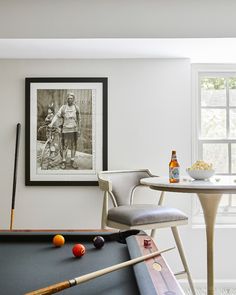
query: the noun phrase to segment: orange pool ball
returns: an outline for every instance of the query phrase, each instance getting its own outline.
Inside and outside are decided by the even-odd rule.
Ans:
[[[57,234],[59,235],[55,235],[53,238],[53,242],[54,246],[59,247],[63,246],[65,242],[65,238],[61,235]]]

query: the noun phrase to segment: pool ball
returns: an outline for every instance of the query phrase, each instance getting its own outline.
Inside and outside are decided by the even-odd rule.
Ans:
[[[58,234],[59,235],[55,235],[53,238],[53,242],[54,246],[59,247],[63,246],[65,242],[65,239],[62,235]]]
[[[94,246],[98,249],[102,248],[104,245],[105,241],[103,237],[101,236],[96,236],[95,238],[94,236],[93,242]]]
[[[75,257],[80,257],[84,255],[86,251],[85,246],[81,244],[75,244],[72,249],[72,252]]]

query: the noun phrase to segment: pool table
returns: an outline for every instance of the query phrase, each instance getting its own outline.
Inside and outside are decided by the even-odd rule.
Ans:
[[[84,231],[77,232],[69,231],[24,232],[18,231],[0,232],[0,294],[7,295],[18,295],[23,294],[49,286],[62,281],[69,280],[94,271],[129,260],[138,256],[147,254],[157,250],[155,243],[151,239],[151,247],[144,247],[144,239],[148,237],[144,232],[136,231],[115,232],[101,231],[96,232]],[[105,275],[92,280],[59,292],[60,294],[101,295],[134,295],[138,294],[147,295],[183,295],[184,293],[161,255],[156,257]],[[72,248],[75,243],[82,243],[86,248],[86,254],[80,258],[73,257]],[[66,243],[61,247],[55,247],[52,243],[53,236],[59,233],[65,237]],[[98,235],[104,236],[105,244],[101,249],[96,249],[92,242],[93,238]]]

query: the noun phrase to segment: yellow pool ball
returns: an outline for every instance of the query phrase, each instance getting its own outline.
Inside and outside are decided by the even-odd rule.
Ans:
[[[54,246],[59,247],[63,246],[65,242],[65,239],[62,235],[58,234],[59,235],[55,235],[53,238],[53,242]]]

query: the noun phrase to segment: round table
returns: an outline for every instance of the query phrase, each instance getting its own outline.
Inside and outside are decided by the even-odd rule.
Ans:
[[[186,193],[196,193],[200,201],[203,211],[206,226],[207,248],[207,285],[208,295],[214,295],[214,269],[213,250],[214,234],[215,220],[219,203],[221,198],[223,194],[230,193],[236,193],[236,176],[224,176],[218,175],[207,180],[203,181],[197,180],[193,180],[188,177],[181,179],[179,183],[169,183],[169,179],[166,177],[155,177],[145,178],[141,179],[141,184],[146,185],[155,190],[164,191]]]

